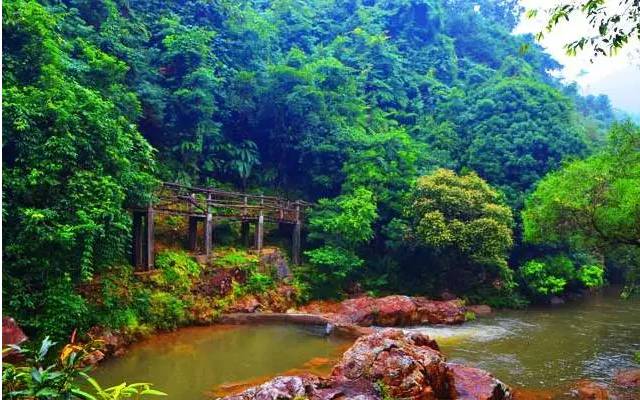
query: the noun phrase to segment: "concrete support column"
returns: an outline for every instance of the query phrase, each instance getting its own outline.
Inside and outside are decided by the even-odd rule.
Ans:
[[[259,215],[258,220],[256,224],[255,237],[255,248],[259,251],[261,251],[263,246],[264,224],[264,218],[262,209],[259,213]]]

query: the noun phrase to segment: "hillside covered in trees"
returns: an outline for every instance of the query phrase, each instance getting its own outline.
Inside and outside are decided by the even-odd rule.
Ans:
[[[60,0],[8,0],[3,3],[3,234],[3,285],[5,309],[33,331],[74,328],[79,320],[87,327],[98,321],[76,287],[128,260],[131,226],[127,206],[148,203],[160,181],[281,195],[317,203],[306,225],[305,263],[296,273],[311,297],[341,297],[355,288],[376,293],[402,293],[438,296],[447,290],[471,301],[518,307],[571,289],[601,286],[605,281],[626,282],[630,294],[639,278],[640,218],[640,130],[630,123],[617,123],[607,96],[581,96],[576,85],[563,84],[548,72],[561,67],[529,36],[511,35],[521,13],[516,0],[350,0]]]

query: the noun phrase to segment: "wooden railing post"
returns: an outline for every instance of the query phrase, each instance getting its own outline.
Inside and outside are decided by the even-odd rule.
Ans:
[[[154,212],[153,208],[150,204],[147,209],[146,216],[146,269],[150,270],[153,268],[155,260],[154,259]]]

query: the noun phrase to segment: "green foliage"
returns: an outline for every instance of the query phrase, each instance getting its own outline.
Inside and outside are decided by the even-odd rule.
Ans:
[[[511,271],[508,267],[506,258],[513,243],[512,232],[513,219],[510,209],[504,205],[500,195],[483,180],[474,173],[460,176],[449,170],[441,169],[430,175],[419,178],[406,210],[406,215],[411,220],[408,237],[416,246],[425,248],[432,252],[455,254],[462,258],[456,267],[450,266],[450,283],[454,283],[463,270],[468,269],[472,274],[476,274],[476,284],[488,283],[492,279],[501,278],[507,286],[511,286]]]
[[[599,265],[583,265],[577,272],[577,278],[585,287],[590,288],[596,288],[600,287],[604,285],[604,268]]]
[[[155,265],[161,274],[153,276],[153,281],[161,288],[168,290],[175,294],[186,293],[192,285],[192,281],[200,275],[201,269],[200,265],[196,262],[184,251],[167,251],[162,252],[157,255]]]
[[[537,244],[565,244],[577,250],[591,253],[602,256],[613,255],[620,261],[618,267],[628,270],[627,279],[629,287],[635,286],[636,278],[634,257],[624,256],[638,252],[640,244],[640,152],[640,128],[628,123],[613,125],[606,147],[598,153],[586,159],[568,163],[560,170],[546,176],[537,186],[535,191],[528,199],[523,213],[524,239],[529,242]]]
[[[255,273],[250,274],[245,285],[246,285],[246,290],[250,293],[258,294],[263,293],[270,289],[274,287],[275,283],[272,277],[258,272],[253,272]]]
[[[460,0],[414,1],[284,1],[106,2],[11,0],[3,2],[3,271],[6,312],[18,318],[28,330],[62,335],[93,322],[138,328],[158,319],[145,317],[150,295],[124,273],[108,267],[124,264],[130,241],[130,219],[125,207],[148,205],[157,179],[209,186],[264,190],[320,202],[309,220],[309,267],[304,284],[340,291],[349,281],[360,280],[369,290],[435,292],[448,282],[462,281],[462,289],[490,283],[495,296],[511,296],[506,254],[512,246],[511,215],[496,195],[488,195],[487,207],[466,218],[447,215],[445,199],[435,208],[410,217],[404,215],[415,179],[442,167],[461,172],[473,170],[488,183],[504,191],[507,203],[518,209],[535,182],[569,158],[582,156],[602,141],[602,132],[613,119],[608,99],[585,97],[546,73],[560,66],[529,38],[512,34],[520,8],[515,0],[466,2]],[[635,241],[635,171],[616,167],[623,178],[609,180],[610,204],[595,219],[604,236],[590,230],[571,237],[594,246],[620,239]],[[155,288],[187,300],[189,281],[198,274],[189,261],[176,254],[160,256]],[[253,269],[258,261],[233,251],[217,259],[220,266]],[[531,214],[525,217],[525,236],[534,231],[553,240],[568,235],[551,235],[546,223]],[[106,300],[87,307],[78,293],[86,284],[100,287]],[[230,227],[217,227],[217,239],[235,237]],[[173,240],[180,240],[169,218],[166,231]],[[621,165],[638,165],[630,154]],[[404,242],[408,231],[419,241]],[[580,182],[601,177],[584,174]]]
[[[226,250],[221,254],[215,258],[215,265],[224,268],[240,268],[248,270],[254,270],[258,265],[259,261],[256,255],[250,254],[245,251],[234,249],[229,249],[228,251]]]
[[[568,55],[575,55],[586,47],[593,52],[593,57],[617,54],[618,50],[632,41],[640,39],[640,6],[637,2],[630,0],[623,0],[614,5],[598,0],[575,0],[573,1],[563,1],[552,8],[544,10],[547,21],[545,30],[550,32],[560,23],[574,20],[578,18],[587,20],[592,30],[589,34],[580,37],[566,44],[565,48]],[[539,9],[530,9],[527,15],[533,18],[538,14]],[[538,32],[537,37],[540,41],[544,36],[544,32]]]
[[[548,256],[542,259],[527,261],[520,269],[521,276],[528,288],[532,290],[535,294],[543,296],[562,294],[568,286],[580,283],[588,289],[601,287],[604,283],[604,269],[601,265],[591,264],[583,265],[577,269],[573,261],[565,256]]]
[[[186,307],[184,301],[169,293],[157,291],[149,293],[146,299],[147,307],[143,315],[144,320],[149,322],[153,326],[163,330],[171,330],[176,328],[185,322],[187,316],[186,311]]]
[[[524,280],[531,289],[538,294],[543,295],[559,294],[563,292],[568,281],[571,277],[573,266],[569,260],[569,270],[560,269],[556,270],[553,265],[538,261],[532,260],[523,265],[520,271]],[[558,265],[565,265],[563,262]]]
[[[352,194],[339,196],[335,199],[321,199],[309,220],[310,231],[309,237],[323,243],[320,247],[304,252],[308,256],[312,271],[306,276],[312,280],[312,286],[318,286],[320,292],[324,292],[324,295],[337,293],[350,274],[365,262],[357,254],[357,250],[360,245],[369,241],[373,236],[372,224],[377,217],[376,204],[371,191],[363,188],[356,188]]]
[[[32,349],[15,346],[3,350],[3,355],[9,351],[19,354],[24,360],[18,365],[3,362],[2,381],[3,399],[42,399],[52,400],[56,399],[107,400],[116,400],[126,398],[134,398],[138,399],[144,396],[166,396],[163,392],[151,388],[152,384],[146,383],[121,384],[112,388],[102,389],[95,379],[91,378],[86,372],[91,368],[83,366],[89,354],[96,349],[96,343],[90,343],[83,345],[72,343],[65,345],[58,356],[53,361],[49,361],[49,352],[55,344],[47,336],[37,349]],[[95,390],[95,393],[90,393],[81,388],[79,382],[81,378],[87,380]]]

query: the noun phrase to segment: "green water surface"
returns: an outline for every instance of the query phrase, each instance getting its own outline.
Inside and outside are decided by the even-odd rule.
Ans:
[[[500,311],[491,316],[479,318],[475,321],[454,327],[437,327],[417,328],[436,338],[450,361],[470,364],[489,371],[505,382],[514,386],[535,389],[541,388],[570,387],[572,383],[580,379],[587,379],[610,383],[617,370],[640,367],[634,360],[634,353],[640,350],[640,299],[624,300],[620,298],[617,290],[612,289],[583,299],[559,306],[512,311]]]
[[[171,333],[161,334],[131,347],[124,356],[104,361],[92,374],[104,386],[117,384],[126,380],[130,382],[154,382],[154,387],[169,394],[169,399],[200,399],[212,396],[212,392],[221,384],[238,383],[259,383],[273,376],[295,369],[303,369],[319,373],[318,360],[328,369],[348,346],[348,342],[326,337],[320,332],[294,326],[270,325],[251,326],[221,326],[186,328]]]

